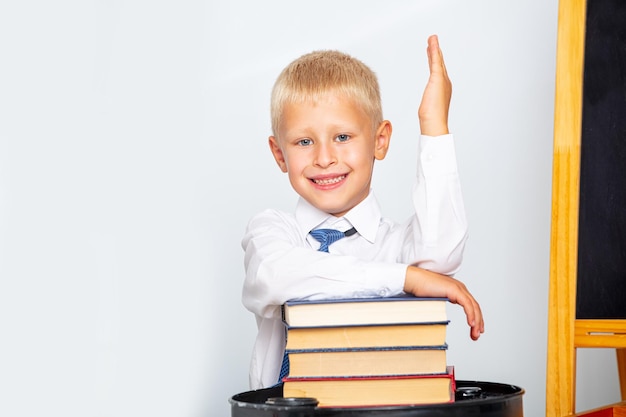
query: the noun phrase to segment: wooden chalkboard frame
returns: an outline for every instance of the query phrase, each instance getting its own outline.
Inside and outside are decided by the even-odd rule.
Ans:
[[[580,165],[585,32],[586,26],[586,0],[560,0],[558,15],[553,169],[549,300],[548,317],[548,336],[546,388],[546,417],[559,417],[573,415],[575,411],[576,348],[616,348],[622,400],[626,400],[626,320],[616,319],[602,320],[588,319],[582,320],[576,319],[576,302],[580,174]]]

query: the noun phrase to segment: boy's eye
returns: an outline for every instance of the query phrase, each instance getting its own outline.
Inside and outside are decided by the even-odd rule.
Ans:
[[[313,143],[311,139],[307,138],[302,139],[298,140],[297,144],[301,146],[309,146]]]
[[[349,140],[350,136],[346,134],[341,134],[336,137],[337,142],[338,141],[340,142],[344,142],[348,140]]]

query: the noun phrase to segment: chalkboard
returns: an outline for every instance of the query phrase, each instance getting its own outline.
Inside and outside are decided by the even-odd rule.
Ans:
[[[616,0],[588,0],[584,54],[580,174],[578,264],[576,303],[576,319],[626,319],[626,1]]]
[[[575,414],[577,348],[615,348],[622,401],[626,401],[626,0],[559,0],[556,79],[550,263],[550,279],[548,303],[548,345],[546,375],[546,417],[563,417]]]

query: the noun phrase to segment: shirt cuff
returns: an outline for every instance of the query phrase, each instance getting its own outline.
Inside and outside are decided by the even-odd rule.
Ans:
[[[457,166],[456,153],[454,143],[454,139],[452,133],[435,137],[424,135],[420,135],[419,156],[419,163],[424,177],[439,176],[443,176],[458,173]]]

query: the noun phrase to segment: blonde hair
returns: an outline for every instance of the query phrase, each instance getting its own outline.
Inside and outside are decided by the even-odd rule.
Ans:
[[[376,75],[372,70],[359,60],[339,51],[327,50],[310,52],[293,61],[280,73],[273,87],[271,98],[271,119],[273,135],[277,135],[285,104],[296,104],[309,101],[316,102],[326,94],[333,93],[340,94],[350,99],[366,113],[371,120],[374,131],[383,120],[382,115],[382,108],[379,85]]]

